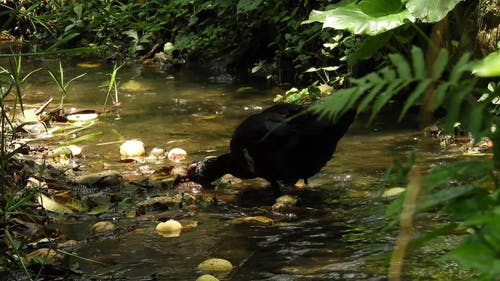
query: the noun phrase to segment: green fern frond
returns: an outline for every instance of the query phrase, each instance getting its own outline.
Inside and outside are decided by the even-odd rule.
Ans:
[[[448,50],[442,49],[431,66],[426,65],[423,51],[417,47],[413,47],[411,51],[411,61],[400,54],[389,55],[390,65],[360,78],[349,80],[352,87],[340,90],[328,97],[320,103],[315,104],[311,109],[335,119],[347,110],[355,108],[358,113],[371,110],[368,125],[374,120],[384,106],[396,95],[406,94],[405,102],[399,116],[400,122],[411,107],[422,104],[424,97],[429,90],[433,90],[428,110],[434,111],[442,106],[447,112],[444,123],[445,132],[451,132],[457,122],[461,123],[463,128],[471,132],[476,140],[489,133],[492,120],[492,116],[488,113],[493,97],[480,102],[472,94],[476,93],[476,84],[477,80],[470,72],[473,65],[470,54],[464,54],[451,66]]]

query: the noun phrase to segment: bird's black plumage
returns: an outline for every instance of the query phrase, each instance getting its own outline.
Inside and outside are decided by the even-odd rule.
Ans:
[[[230,144],[230,152],[221,156],[209,158],[192,164],[188,167],[187,173],[183,178],[207,186],[214,180],[227,173],[240,178],[246,179],[258,177],[266,179],[275,187],[279,187],[279,184],[293,185],[300,179],[306,180],[317,173],[331,158],[336,148],[337,143],[353,121],[355,113],[350,111],[346,113],[334,122],[308,110],[306,106],[294,104],[279,104],[268,108],[260,113],[249,116],[235,129]]]

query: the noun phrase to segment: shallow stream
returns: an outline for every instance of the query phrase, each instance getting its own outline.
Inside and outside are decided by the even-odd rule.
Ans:
[[[261,213],[273,203],[273,199],[265,193],[266,181],[253,180],[237,183],[228,190],[215,194],[219,199],[217,204],[202,204],[192,215],[181,209],[171,210],[172,215],[198,222],[198,226],[184,232],[178,238],[165,238],[153,231],[157,222],[128,218],[121,212],[108,212],[101,215],[55,216],[54,225],[66,236],[79,242],[75,254],[104,264],[71,258],[70,264],[77,262],[84,280],[194,280],[201,274],[195,267],[206,258],[219,257],[231,261],[235,268],[220,280],[386,280],[389,256],[397,233],[383,230],[386,225],[383,213],[389,200],[379,197],[384,190],[381,185],[385,172],[395,158],[403,159],[422,142],[428,142],[428,150],[420,152],[427,157],[440,156],[439,146],[423,136],[416,130],[394,124],[394,117],[387,115],[368,128],[363,117],[353,125],[345,137],[340,141],[333,159],[312,179],[302,193],[301,204],[304,212],[294,217],[282,218],[273,224],[233,224],[232,219]],[[272,104],[273,92],[263,83],[219,83],[203,75],[187,70],[171,75],[140,65],[124,66],[117,75],[122,86],[132,80],[141,84],[137,90],[123,89],[119,92],[120,106],[114,113],[100,116],[98,123],[87,132],[103,132],[97,138],[81,143],[85,159],[79,160],[84,172],[117,169],[125,174],[139,171],[141,165],[120,162],[119,147],[123,139],[140,139],[145,143],[147,152],[154,147],[170,148],[181,147],[188,152],[187,162],[226,152],[232,131],[243,118]],[[66,61],[64,65],[67,79],[87,71],[86,76],[73,82],[65,102],[65,108],[92,109],[101,110],[106,94],[105,84],[113,66],[104,64],[93,68],[78,67],[76,61]],[[453,264],[447,264],[445,272],[436,259],[451,242],[444,240],[433,249],[410,255],[405,268],[406,280],[428,280],[438,275],[448,281],[457,277]],[[53,95],[55,106],[59,100],[57,89],[44,69],[34,75],[24,86],[25,102],[38,103]],[[92,223],[109,219],[123,229],[131,229],[111,237],[91,239],[89,230]],[[24,68],[47,67],[57,70],[57,60],[34,60]],[[138,186],[126,183],[123,193],[127,196],[133,195]],[[240,192],[238,201],[226,200],[224,193],[234,194],[233,189]],[[152,194],[161,194],[164,190],[147,190]],[[238,89],[249,86],[254,87],[246,92]]]

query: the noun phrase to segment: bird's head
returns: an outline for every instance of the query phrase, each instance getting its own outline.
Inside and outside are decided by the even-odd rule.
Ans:
[[[216,157],[209,157],[203,160],[191,163],[186,169],[185,174],[177,177],[174,182],[174,186],[177,186],[179,183],[192,181],[200,184],[204,187],[208,188],[212,187],[212,182],[224,174],[221,171],[220,160]]]

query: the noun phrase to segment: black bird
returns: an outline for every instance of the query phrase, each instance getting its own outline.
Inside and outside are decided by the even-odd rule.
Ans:
[[[343,136],[354,119],[355,111],[348,111],[334,122],[311,111],[307,110],[307,106],[287,103],[272,106],[257,114],[251,115],[236,128],[230,142],[230,152],[217,157],[211,157],[189,165],[184,176],[179,176],[175,182],[188,181],[194,181],[205,187],[210,186],[211,182],[225,174],[231,174],[236,177],[246,179],[260,177],[270,182],[275,191],[279,193],[281,185],[290,186],[295,184],[299,179],[303,179],[307,185],[307,179],[317,173],[331,158],[336,148],[337,143]]]

